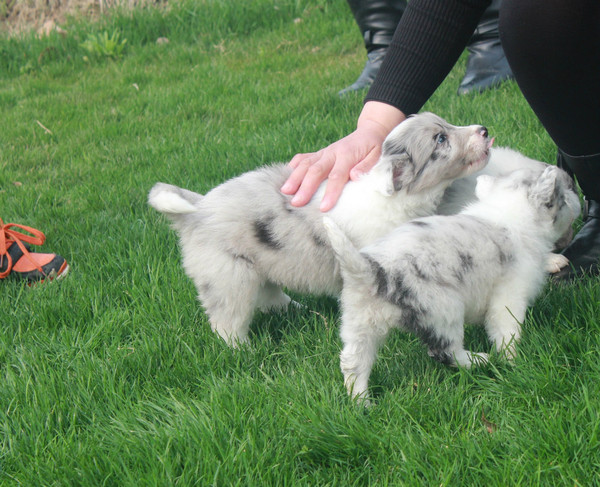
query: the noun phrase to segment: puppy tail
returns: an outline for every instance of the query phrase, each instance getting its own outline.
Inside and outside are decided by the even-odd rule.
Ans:
[[[157,183],[151,190],[149,194],[148,201],[149,205],[161,212],[169,216],[173,216],[187,214],[197,212],[199,208],[199,203],[204,199],[202,195],[171,185],[163,183]]]
[[[350,275],[355,276],[362,276],[369,275],[369,262],[360,253],[348,238],[330,217],[324,217],[323,222],[333,249],[340,263],[344,276]]]

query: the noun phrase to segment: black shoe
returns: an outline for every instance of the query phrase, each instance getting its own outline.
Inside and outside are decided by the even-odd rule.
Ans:
[[[493,0],[484,13],[467,47],[469,54],[467,62],[465,75],[458,88],[458,96],[470,93],[478,93],[497,86],[504,81],[514,77],[504,53],[500,40],[499,27],[499,12],[501,0]]]
[[[351,85],[338,92],[338,96],[344,96],[350,93],[369,88],[373,82],[380,68],[388,48],[380,48],[372,51],[367,54],[367,60],[362,72],[355,82]]]
[[[347,0],[358,27],[363,37],[364,45],[367,52],[367,61],[361,74],[353,84],[338,92],[339,97],[354,92],[369,88],[373,82],[380,68],[387,49],[390,44],[397,26],[407,6],[406,0]]]
[[[586,207],[584,215],[584,224],[570,244],[563,250],[562,254],[569,259],[570,263],[552,277],[556,280],[560,280],[567,281],[585,275],[590,275],[592,276],[600,274],[600,202],[593,201],[586,201]]]
[[[504,54],[499,38],[483,40],[470,44],[467,48],[470,53],[467,62],[466,71],[465,75],[458,88],[458,95],[463,95],[471,93],[479,93],[488,89],[496,87],[505,81],[514,78],[512,71]]]
[[[561,253],[570,260],[570,264],[552,277],[556,280],[567,281],[583,275],[600,275],[600,154],[588,156],[570,156],[559,150],[558,152],[557,165],[568,172],[577,179],[578,184],[586,198],[583,218],[584,224],[571,243]]]

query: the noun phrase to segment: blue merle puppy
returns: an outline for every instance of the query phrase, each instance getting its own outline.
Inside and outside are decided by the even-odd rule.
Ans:
[[[505,177],[479,176],[475,192],[478,199],[457,215],[424,217],[402,225],[386,236],[359,251],[332,220],[326,218],[324,223],[340,265],[344,284],[341,296],[342,313],[341,336],[343,344],[341,367],[348,392],[363,399],[367,395],[368,379],[379,346],[392,328],[400,328],[415,333],[428,347],[430,355],[445,364],[466,366],[487,361],[487,355],[464,350],[463,339],[465,322],[483,324],[496,349],[509,358],[513,357],[527,308],[542,289],[546,275],[544,263],[555,241],[566,232],[581,210],[571,177],[559,168],[547,167],[542,174],[529,170],[516,171]]]

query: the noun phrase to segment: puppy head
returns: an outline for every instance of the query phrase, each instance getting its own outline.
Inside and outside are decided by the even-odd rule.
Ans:
[[[450,124],[436,115],[427,112],[411,116],[392,131],[383,143],[381,158],[373,169],[373,173],[379,173],[384,179],[384,188],[382,192],[389,195],[402,190],[408,193],[415,193],[440,185],[445,188],[454,180],[472,173],[484,167],[487,163],[493,139],[489,139],[487,129],[479,125],[459,127]]]
[[[561,240],[565,235],[569,235],[573,221],[579,216],[581,209],[578,195],[575,189],[574,183],[571,177],[563,170],[557,167],[549,166],[544,171],[538,180],[533,184],[529,190],[529,199],[540,214],[552,222],[555,242]]]
[[[477,177],[476,195],[479,200],[486,201],[494,200],[496,205],[504,207],[508,210],[510,207],[523,208],[523,204],[527,205],[533,212],[536,221],[540,226],[545,225],[552,236],[553,242],[557,242],[570,234],[571,225],[580,213],[579,199],[572,179],[564,170],[549,165],[541,174],[537,171],[524,169],[516,171],[504,177],[494,177],[487,175]]]

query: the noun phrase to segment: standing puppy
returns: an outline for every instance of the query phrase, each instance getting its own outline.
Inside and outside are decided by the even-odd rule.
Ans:
[[[208,315],[212,329],[231,344],[247,341],[250,321],[256,308],[265,310],[287,306],[291,299],[281,290],[282,286],[300,292],[339,295],[341,282],[338,265],[324,229],[319,205],[325,186],[325,182],[308,205],[298,208],[291,206],[289,197],[278,191],[292,171],[287,165],[277,164],[246,173],[215,188],[204,196],[173,186],[159,183],[150,191],[149,204],[169,217],[180,237],[184,270],[194,281],[200,299]],[[487,163],[490,142],[486,128],[480,126],[456,127],[429,112],[408,119],[391,132],[383,145],[381,158],[371,171],[357,182],[349,182],[337,204],[328,214],[356,246],[361,247],[384,235],[398,225],[417,217],[433,214],[448,186],[456,179],[480,169]]]
[[[486,362],[487,356],[465,350],[463,345],[464,323],[483,323],[492,343],[509,358],[513,357],[527,307],[541,290],[545,279],[544,262],[554,243],[580,213],[579,200],[570,177],[560,169],[549,166],[539,177],[535,171],[521,170],[504,177],[479,176],[475,193],[479,199],[457,215],[421,218],[403,225],[359,252],[332,220],[325,218],[325,224],[333,247],[340,261],[344,283],[341,299],[342,313],[341,337],[344,345],[341,354],[341,366],[348,391],[355,397],[366,395],[368,380],[378,347],[386,337],[390,329],[396,327],[415,333],[428,346],[430,355],[444,363],[469,367],[473,362]]]

